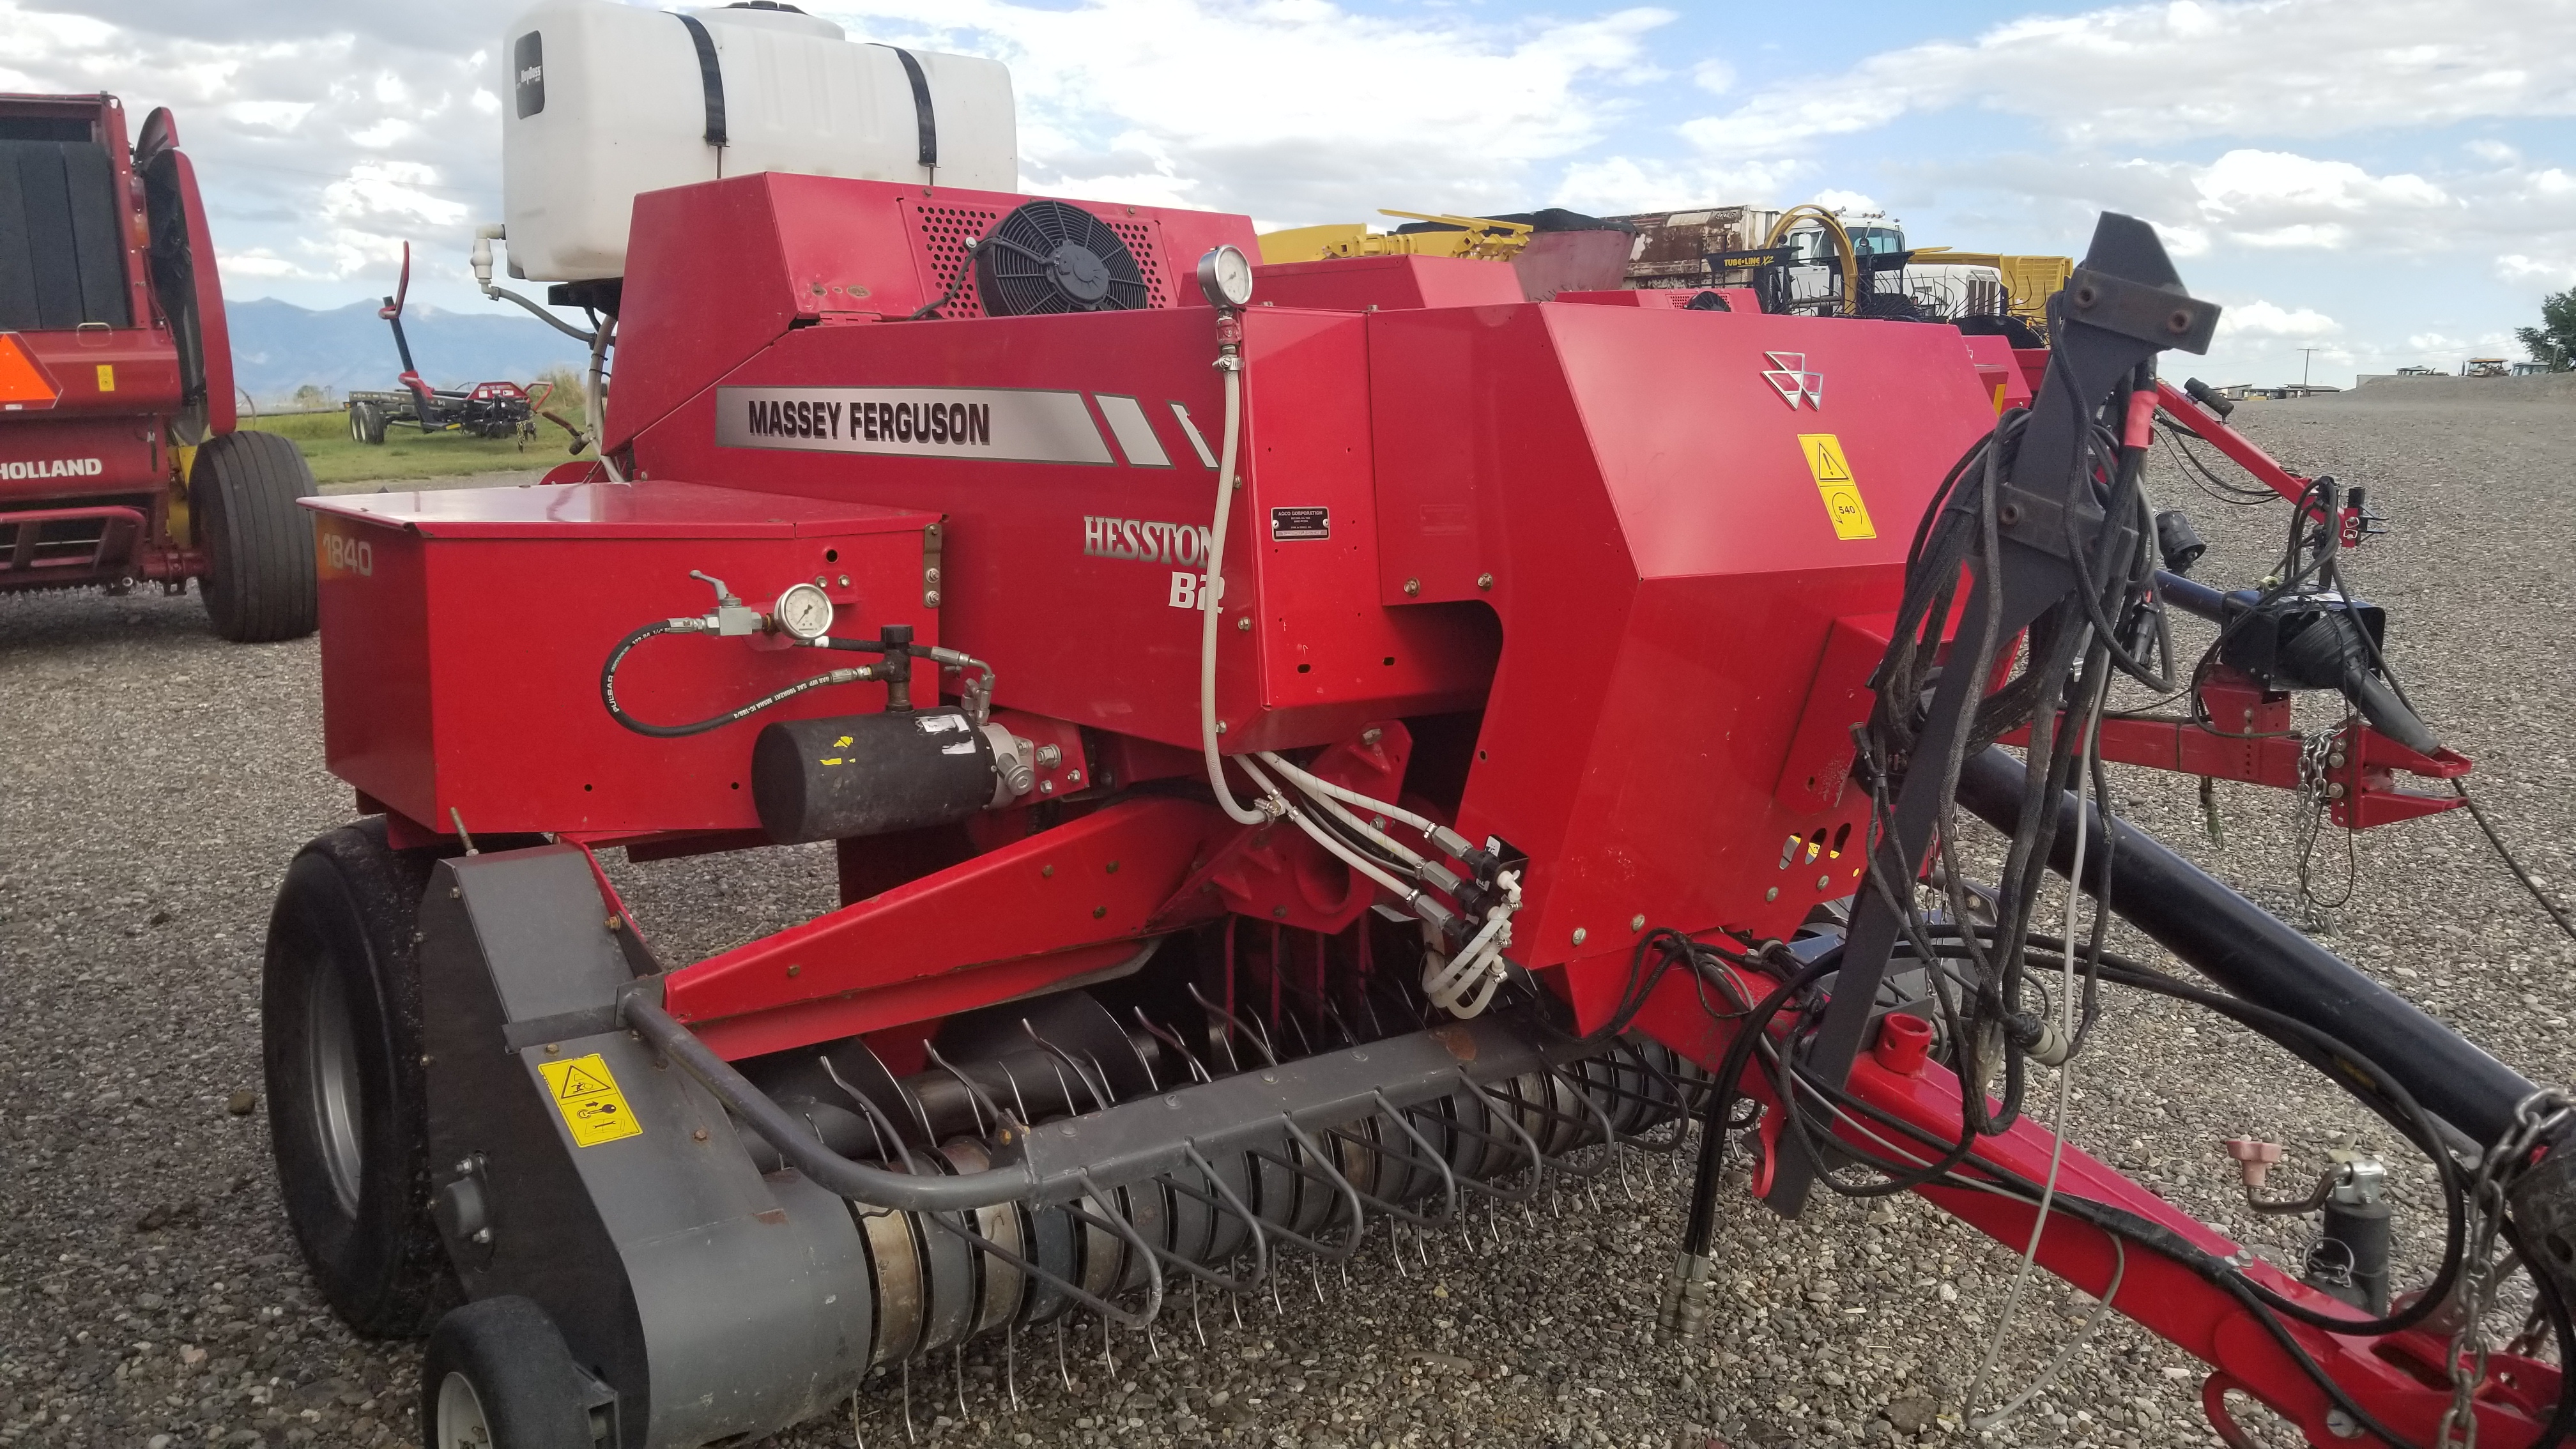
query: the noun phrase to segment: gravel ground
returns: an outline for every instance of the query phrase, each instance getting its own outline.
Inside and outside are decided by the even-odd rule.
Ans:
[[[313,646],[230,647],[209,637],[195,599],[38,596],[0,599],[0,737],[9,741],[0,823],[0,1444],[413,1443],[414,1348],[354,1339],[319,1309],[282,1224],[257,1092],[257,957],[270,892],[296,846],[349,815],[349,795],[320,770]],[[1122,1444],[1661,1446],[1974,1442],[1955,1422],[2015,1260],[1912,1198],[1869,1206],[1826,1199],[1793,1225],[1734,1195],[1723,1205],[1721,1287],[1711,1339],[1688,1349],[1652,1344],[1646,1331],[1678,1231],[1678,1176],[1639,1159],[1605,1184],[1459,1235],[1406,1243],[1400,1276],[1383,1230],[1348,1276],[1292,1265],[1278,1303],[1202,1304],[1203,1343],[1183,1296],[1157,1336],[1044,1338],[916,1370],[910,1388],[883,1380],[850,1422],[806,1427],[781,1444]],[[2368,484],[2394,530],[2359,556],[2355,580],[2396,615],[2391,654],[2423,712],[2478,765],[2477,790],[2533,870],[2554,886],[2571,878],[2565,723],[2576,697],[2576,625],[2563,607],[2576,408],[2548,396],[2377,391],[2247,409],[2238,418],[2294,466]],[[2225,786],[2226,845],[2209,839],[2189,779],[2121,772],[2121,808],[2537,1079],[2575,1081],[2576,950],[2547,924],[2457,814],[2316,847],[2313,880],[2334,906],[2301,905],[2302,826],[2283,798]],[[2075,1094],[2076,1137],[2177,1202],[2293,1264],[2304,1248],[2297,1223],[2247,1221],[2217,1140],[2244,1131],[2282,1139],[2301,1178],[2342,1133],[2396,1155],[2389,1133],[2248,1034],[2156,1002],[2115,997]],[[1995,1442],[2117,1446],[2205,1445],[2195,1363],[2116,1318]],[[828,857],[806,850],[780,868],[739,859],[626,868],[629,897],[676,955],[706,951],[783,925],[829,903]],[[2162,501],[2190,506],[2214,544],[2201,576],[2231,584],[2265,573],[2284,513],[2225,509],[2164,468]],[[2090,1301],[2054,1285],[2030,1298],[1996,1375],[2011,1393],[2074,1332]],[[2420,1170],[2397,1164],[2401,1220],[2415,1259],[2437,1234]]]

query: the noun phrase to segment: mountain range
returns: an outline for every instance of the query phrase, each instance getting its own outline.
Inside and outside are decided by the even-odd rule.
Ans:
[[[304,385],[317,386],[336,396],[353,389],[394,389],[401,368],[389,325],[377,316],[377,302],[361,301],[330,310],[312,310],[268,297],[227,304],[236,384],[264,403],[285,401]],[[500,379],[525,382],[553,366],[586,367],[587,349],[532,317],[517,312],[459,313],[413,303],[404,311],[404,325],[416,365],[431,386],[448,387]]]

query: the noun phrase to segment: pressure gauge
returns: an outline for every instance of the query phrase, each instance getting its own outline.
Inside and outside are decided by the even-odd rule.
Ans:
[[[1222,245],[1203,255],[1197,269],[1198,283],[1210,304],[1221,309],[1238,309],[1249,303],[1253,289],[1252,265],[1244,253],[1232,245]]]
[[[812,583],[798,583],[783,591],[773,607],[773,617],[781,630],[799,640],[810,641],[823,637],[831,628],[835,612],[833,604],[822,588]]]

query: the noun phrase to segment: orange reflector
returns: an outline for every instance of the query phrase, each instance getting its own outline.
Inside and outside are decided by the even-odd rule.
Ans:
[[[13,411],[50,408],[59,396],[59,390],[45,369],[23,346],[16,334],[0,333],[0,410]]]

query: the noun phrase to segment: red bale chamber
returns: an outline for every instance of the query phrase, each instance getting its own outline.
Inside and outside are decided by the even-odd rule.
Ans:
[[[1935,1156],[1961,1132],[1960,1063],[1922,960],[1893,959],[1826,1110],[1784,1117],[1776,1065],[1829,991],[1881,820],[1854,756],[1927,519],[1956,461],[2027,426],[2076,365],[1925,323],[1760,313],[1748,293],[1568,292],[1531,302],[1507,263],[1397,256],[1253,268],[1247,305],[1220,250],[1254,244],[1243,217],[761,173],[641,195],[615,307],[616,359],[599,463],[529,488],[319,499],[328,762],[387,827],[324,853],[391,849],[422,893],[391,939],[418,941],[429,1148],[441,1241],[471,1298],[526,1296],[559,1326],[635,1449],[763,1432],[838,1403],[868,1370],[1077,1312],[1142,1324],[1181,1279],[1246,1292],[1287,1248],[1347,1255],[1377,1214],[1429,1225],[1604,1164],[1580,1149],[1678,1149],[1696,1114],[1747,1103],[1766,1186],[1803,1131],[1885,1146],[1863,1114]],[[2093,1292],[2130,1273],[2116,1305],[2317,1432],[2354,1403],[2419,1429],[2440,1413],[2439,1381],[2331,1328],[2353,1305],[2273,1268],[2024,1120],[1971,1146],[1989,1192],[1937,1180],[1926,1194],[2015,1246],[2029,1237],[2041,1172],[2087,1204],[2056,1212],[2038,1257]],[[642,860],[826,838],[839,856],[838,908],[699,962],[661,960],[595,858],[612,845]],[[2120,855],[2217,920],[2271,920],[2131,832]],[[2553,1371],[2517,1359],[2518,1386],[2483,1409],[2502,1442],[2531,1443]],[[529,1192],[588,1211],[574,1250],[510,1231],[506,1201]],[[1706,1297],[1707,1223],[1666,1315]],[[2177,282],[2145,310],[2207,326]],[[1954,599],[1918,627],[1937,652]],[[468,833],[524,847],[458,856]]]

